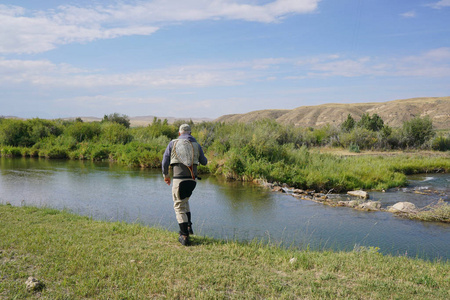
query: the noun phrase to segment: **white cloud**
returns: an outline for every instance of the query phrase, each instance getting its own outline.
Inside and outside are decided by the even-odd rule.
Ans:
[[[314,71],[321,71],[322,76],[334,76],[353,77],[367,75],[373,72],[373,70],[369,70],[371,69],[366,67],[370,62],[370,58],[363,58],[356,60],[351,60],[351,59],[329,62],[319,63],[312,65],[311,69]]]
[[[403,17],[406,18],[415,18],[416,16],[416,12],[414,11],[410,11],[406,12],[400,15]]]
[[[249,4],[227,0],[174,0],[170,1],[162,0],[152,1],[122,1],[106,6],[81,7],[68,5],[59,7],[53,10],[43,11],[28,11],[21,7],[0,5],[0,16],[2,23],[0,30],[0,53],[34,53],[45,52],[63,44],[88,42],[99,39],[107,39],[132,35],[149,35],[158,30],[160,26],[176,22],[220,19],[239,20],[259,22],[276,22],[289,14],[297,14],[310,13],[316,10],[320,0],[278,0],[262,5]]]
[[[356,59],[348,59],[334,60],[330,57],[329,59],[323,57],[316,59],[303,60],[303,64],[298,64],[299,67],[304,69],[310,77],[329,77],[336,76],[347,77],[370,76],[421,77],[450,77],[450,48],[437,48],[419,55],[399,58],[389,58],[381,60],[380,58],[370,58],[368,57]]]
[[[432,8],[439,9],[446,7],[449,7],[450,5],[450,0],[441,0],[441,1],[434,3],[428,5],[432,7]]]
[[[168,100],[164,98],[158,98],[124,97],[113,96],[99,95],[93,96],[83,96],[67,98],[60,98],[55,100],[55,103],[75,103],[79,105],[85,105],[94,104],[97,106],[110,105],[117,106],[135,104],[160,104],[164,103]]]
[[[220,86],[239,85],[244,76],[240,70],[243,65],[234,63],[227,65],[220,64],[214,65],[191,65],[179,67],[168,67],[163,69],[159,69],[130,73],[106,74],[97,70],[84,70],[73,67],[66,64],[54,64],[45,60],[10,60],[0,59],[0,85],[7,86],[11,84],[19,84],[24,83],[42,87],[69,88],[90,88],[113,87],[144,87],[173,88],[185,86],[190,87]]]
[[[427,52],[421,55],[405,57],[405,58],[399,60],[395,65],[395,74],[398,76],[409,76],[432,77],[450,77],[450,48],[442,48],[434,49]]]
[[[57,64],[44,60],[14,60],[0,59],[0,86],[9,88],[13,85],[29,85],[44,89],[74,90],[93,89],[159,89],[199,88],[225,86],[234,86],[243,85],[275,79],[280,80],[300,80],[311,78],[382,76],[407,77],[426,77],[443,78],[450,77],[450,48],[437,48],[415,56],[382,58],[373,57],[347,58],[334,54],[299,59],[271,58],[247,61],[200,65],[168,66],[164,68],[125,73],[107,73],[103,70],[95,70],[81,69],[65,64]]]

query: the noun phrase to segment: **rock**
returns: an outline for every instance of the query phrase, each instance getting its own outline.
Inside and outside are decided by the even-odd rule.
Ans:
[[[306,192],[304,190],[300,189],[295,189],[292,191],[296,194],[305,194]]]
[[[328,197],[324,194],[320,193],[316,193],[315,195],[314,193],[314,199],[315,199],[319,201],[324,201],[328,199]]]
[[[28,277],[27,281],[25,282],[27,290],[30,291],[37,291],[41,290],[44,286],[42,282],[41,282],[37,279],[33,277]]]
[[[291,194],[293,191],[294,190],[287,187],[282,187],[282,192],[289,194]]]
[[[272,191],[277,192],[283,192],[283,191],[282,187],[278,186],[274,186],[272,190]]]
[[[359,201],[355,200],[350,200],[352,201],[338,201],[337,205],[340,206],[351,207],[353,208],[358,206],[359,205]]]
[[[357,206],[358,209],[369,211],[376,211],[380,210],[381,206],[381,203],[377,201],[367,201],[369,202],[365,202]]]
[[[394,205],[387,208],[388,211],[396,213],[397,212],[402,212],[409,213],[417,211],[416,207],[413,203],[407,202],[399,202]]]
[[[354,200],[350,200],[352,201],[348,201],[348,206],[351,207],[357,207],[359,205],[360,201]]]
[[[358,197],[364,199],[369,199],[369,194],[367,192],[360,190],[356,191],[348,191],[347,194],[353,196]]]

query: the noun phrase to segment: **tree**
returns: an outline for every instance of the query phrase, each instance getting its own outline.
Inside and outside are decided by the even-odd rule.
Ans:
[[[115,113],[108,115],[104,115],[102,122],[111,122],[121,124],[128,128],[130,127],[130,121],[128,116],[123,114],[124,115],[121,115],[117,113]]]
[[[354,128],[356,123],[351,114],[348,114],[347,118],[341,125],[341,130],[345,132],[349,132]]]
[[[357,123],[358,127],[360,127],[373,131],[380,131],[384,126],[384,122],[379,115],[375,114],[372,115],[372,117],[367,113],[362,115],[361,120]]]
[[[2,123],[0,127],[0,144],[4,145],[15,146],[31,146],[32,144],[30,141],[29,136],[28,129],[29,131],[28,125],[25,121],[21,120],[11,119],[5,119]]]

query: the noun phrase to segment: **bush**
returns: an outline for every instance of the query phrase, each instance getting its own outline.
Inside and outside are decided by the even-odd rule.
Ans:
[[[340,141],[344,147],[348,148],[352,145],[357,146],[361,149],[373,149],[378,142],[378,135],[376,132],[359,127],[355,127],[351,132],[347,133],[340,133]]]
[[[22,155],[22,149],[24,148],[8,146],[3,146],[5,147],[2,147],[0,152],[0,156],[5,157],[21,157]]]
[[[360,153],[360,149],[358,145],[351,143],[349,147],[349,151],[352,152],[356,153]]]
[[[67,126],[65,130],[65,133],[70,136],[74,138],[77,142],[81,142],[91,140],[99,136],[101,132],[101,128],[99,123],[95,122],[90,123],[78,122],[74,122]]]
[[[104,115],[102,122],[110,122],[120,124],[124,126],[125,128],[129,128],[130,126],[130,121],[127,115],[121,115],[117,113],[115,113],[108,115]]]
[[[24,147],[30,146],[33,144],[30,140],[28,131],[28,127],[26,123],[22,120],[8,119],[4,119],[0,124],[0,144],[4,145],[13,146],[26,146]]]
[[[116,123],[107,123],[102,126],[102,129],[100,137],[103,142],[111,144],[126,144],[132,141],[133,137],[124,125]]]
[[[416,117],[410,120],[403,123],[402,132],[402,144],[406,147],[420,147],[432,138],[435,134],[433,127],[432,122],[429,116],[422,118],[420,117]]]
[[[58,136],[62,134],[63,130],[62,126],[53,121],[36,118],[35,119],[27,120],[29,131],[29,137],[31,144],[35,144],[44,138],[51,136]]]
[[[433,150],[440,151],[449,151],[450,149],[450,135],[446,137],[442,136],[435,137],[435,138],[431,140],[431,147]]]
[[[44,156],[47,158],[56,159],[65,159],[69,157],[66,149],[65,149],[61,147],[53,147],[48,150],[49,151],[44,152]]]
[[[111,152],[109,148],[105,146],[101,146],[93,149],[91,153],[91,159],[97,161],[105,160],[109,158]]]

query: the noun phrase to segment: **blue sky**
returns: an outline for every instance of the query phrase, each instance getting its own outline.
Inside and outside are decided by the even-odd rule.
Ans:
[[[85,116],[99,117],[116,112],[132,117],[150,115],[185,118],[215,118],[223,115],[265,109],[290,109],[301,106],[331,103],[381,102],[405,98],[450,96],[450,0],[182,0],[122,1],[86,0],[66,1],[4,0],[0,2],[0,115],[9,116],[51,118]]]

